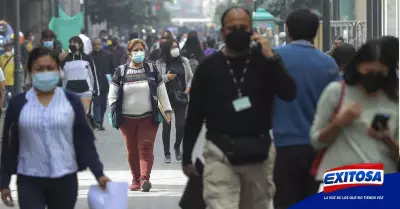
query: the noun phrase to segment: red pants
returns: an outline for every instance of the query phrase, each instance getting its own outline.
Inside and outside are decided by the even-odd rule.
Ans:
[[[120,129],[124,138],[127,150],[127,156],[129,165],[134,179],[138,179],[142,177],[150,178],[150,175],[153,164],[154,158],[153,148],[154,148],[155,139],[157,132],[158,126],[153,124],[151,117],[148,117],[140,119],[134,119],[123,117],[122,116],[121,121]]]

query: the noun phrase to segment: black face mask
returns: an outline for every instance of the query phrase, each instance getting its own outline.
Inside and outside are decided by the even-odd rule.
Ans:
[[[77,48],[76,45],[69,45],[69,49],[70,49],[72,53],[76,53],[77,52]]]
[[[385,82],[386,76],[381,73],[366,73],[368,74],[361,75],[361,83],[366,91],[369,93],[374,93],[376,92],[384,86]]]
[[[225,43],[228,48],[236,52],[242,52],[250,48],[250,41],[251,33],[250,33],[243,29],[236,29],[229,33],[226,37]]]

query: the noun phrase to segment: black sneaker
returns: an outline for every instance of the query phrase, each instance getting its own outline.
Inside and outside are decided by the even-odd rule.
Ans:
[[[169,155],[165,155],[165,159],[164,162],[167,163],[171,163],[171,156]]]
[[[182,154],[180,148],[175,148],[175,153],[176,159],[177,161],[181,161],[182,159]]]
[[[102,126],[104,125],[99,124],[98,127],[99,132],[100,131],[104,131],[106,129]]]

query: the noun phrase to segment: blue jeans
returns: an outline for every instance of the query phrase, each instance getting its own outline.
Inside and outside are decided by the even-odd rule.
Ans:
[[[49,178],[31,177],[19,175],[17,179],[18,197],[19,204],[21,209],[45,209],[47,205],[47,209],[74,209],[77,200],[78,190],[78,185],[77,174],[73,173],[59,178]]]
[[[93,117],[96,123],[103,125],[104,117],[107,107],[107,96],[108,92],[105,91],[100,93],[100,96],[94,98],[93,101]]]

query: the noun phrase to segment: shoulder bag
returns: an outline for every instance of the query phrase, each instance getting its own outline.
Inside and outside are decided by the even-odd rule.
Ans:
[[[260,134],[260,135],[244,137],[231,137],[226,135],[220,136],[208,136],[207,138],[211,140],[224,154],[228,160],[232,165],[239,165],[259,163],[264,162],[268,157],[271,144],[271,138],[269,134]]]

